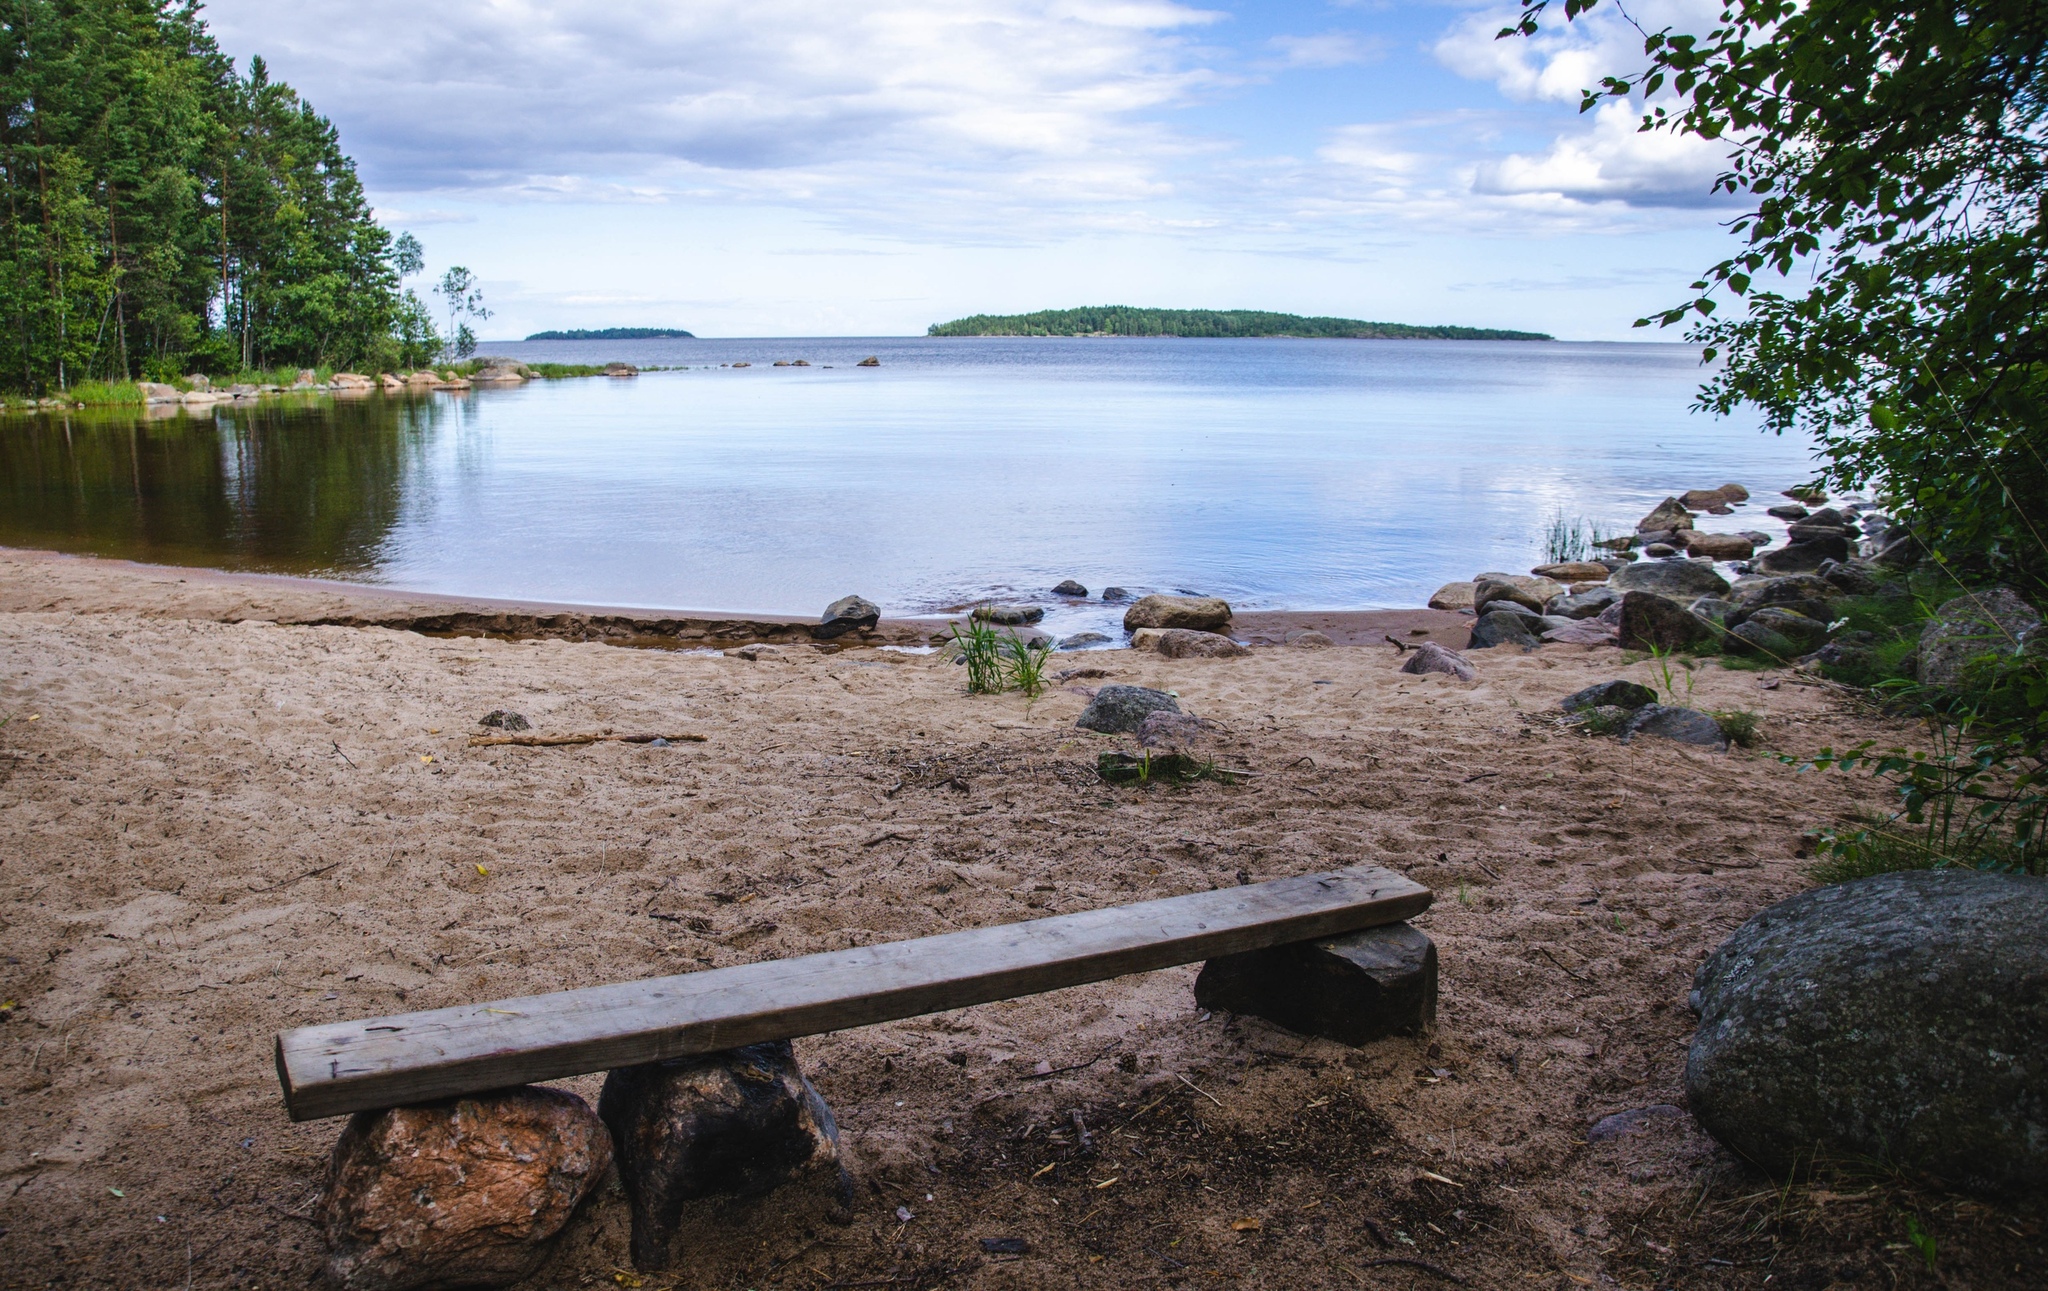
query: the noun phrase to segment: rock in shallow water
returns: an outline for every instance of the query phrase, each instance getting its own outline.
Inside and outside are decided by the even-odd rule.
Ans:
[[[1154,689],[1120,684],[1103,686],[1076,721],[1078,727],[1111,734],[1135,732],[1140,728],[1146,716],[1157,711],[1182,712],[1175,696]]]
[[[995,604],[979,606],[972,611],[973,618],[997,625],[1021,625],[1034,624],[1044,619],[1043,607],[1023,605]]]
[[[1123,625],[1127,632],[1141,628],[1180,629],[1215,632],[1226,628],[1233,614],[1228,603],[1218,598],[1153,594],[1140,599],[1125,613]]]
[[[791,1183],[810,1185],[836,1219],[850,1218],[851,1181],[841,1161],[836,1124],[827,1105],[798,1067],[789,1041],[777,1041],[709,1054],[613,1070],[606,1078],[598,1110],[615,1143],[620,1177],[632,1208],[631,1256],[636,1269],[668,1268],[684,1203],[711,1196],[756,1197]]]
[[[1806,892],[1766,909],[1739,929],[1697,970],[1694,1003],[1702,1018],[1685,1064],[1688,1102],[1697,1119],[1730,1149],[1772,1172],[1792,1171],[1817,1148],[1834,1157],[1871,1157],[1978,1190],[2048,1186],[2048,936],[2048,879],[1948,869],[1894,873]]]
[[[811,629],[813,637],[819,639],[832,639],[852,631],[875,627],[879,620],[880,610],[874,603],[856,595],[850,595],[833,602],[825,611],[819,624]]]
[[[1068,579],[1057,584],[1051,589],[1054,594],[1067,597],[1086,598],[1089,594],[1087,588],[1076,580]]]
[[[328,1244],[327,1274],[331,1283],[344,1291],[411,1291],[416,1288],[504,1286],[532,1275],[546,1259],[553,1239],[604,1176],[612,1160],[610,1137],[582,1099],[561,1090],[524,1086],[494,1094],[354,1115],[334,1149],[326,1190],[315,1214]]]

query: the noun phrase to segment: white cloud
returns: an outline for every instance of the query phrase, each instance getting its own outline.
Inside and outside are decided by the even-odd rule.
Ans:
[[[1385,41],[1346,32],[1333,31],[1309,36],[1282,35],[1271,38],[1268,44],[1279,52],[1283,67],[1327,68],[1374,62],[1385,56]]]
[[[426,9],[400,0],[212,0],[206,13],[227,50],[261,53],[345,130],[345,140],[378,191],[606,201],[653,200],[679,191],[749,197],[848,193],[856,208],[888,186],[982,194],[1020,190],[1066,202],[1126,201],[1158,194],[1160,162],[1178,152],[1177,141],[1141,114],[1178,103],[1222,78],[1199,63],[1186,36],[1222,16],[1183,4],[1137,0],[889,0],[853,6],[786,0],[456,0]]]
[[[1472,170],[1474,193],[1488,196],[1556,199],[1569,203],[1617,203],[1646,208],[1684,208],[1723,205],[1730,199],[1712,192],[1714,178],[1725,169],[1727,145],[1664,130],[1641,132],[1642,100],[1612,99],[1555,136],[1547,148],[1480,159]],[[1497,33],[1513,21],[1513,10],[1491,8],[1455,24],[1434,46],[1439,62],[1467,78],[1490,81],[1509,99],[1576,104],[1606,76],[1631,73],[1645,66],[1644,32],[1665,28],[1702,34],[1718,19],[1722,0],[1642,0],[1624,15],[1618,6],[1597,8],[1568,24],[1552,19],[1537,36],[1499,39]]]

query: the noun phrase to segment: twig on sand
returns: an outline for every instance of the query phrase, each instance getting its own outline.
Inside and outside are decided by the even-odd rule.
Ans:
[[[318,876],[337,868],[341,862],[336,862],[267,886],[248,889],[253,893],[259,893],[277,890],[291,885],[304,879]]]
[[[356,768],[356,764],[340,748],[337,741],[331,741],[334,752],[338,755],[349,765],[353,768]]]
[[[1415,647],[1402,642],[1394,638],[1389,634],[1382,633],[1384,641],[1395,648],[1398,656]]]
[[[916,836],[899,832],[891,831],[879,835],[865,841],[860,845],[864,848],[871,848],[887,841],[894,840],[906,842],[917,842]]]
[[[501,746],[546,747],[572,746],[603,742],[615,742],[643,744],[661,740],[671,743],[690,742],[707,742],[708,736],[701,734],[630,734],[624,735],[593,733],[559,735],[471,735],[467,747]]]
[[[1415,1267],[1459,1285],[1465,1285],[1466,1279],[1440,1266],[1418,1258],[1402,1256],[1388,1256],[1360,1262],[1366,1268],[1391,1265]],[[1340,1265],[1360,1283],[1367,1283],[1367,1279],[1359,1272],[1348,1265]]]
[[[1113,1043],[1085,1062],[1057,1068],[1050,1069],[1044,1072],[1034,1072],[1024,1076],[1025,1080],[1046,1079],[1058,1075],[1087,1068],[1107,1057],[1117,1046]]]
[[[1220,1100],[1200,1087],[1183,1075],[1176,1074],[1176,1078],[1219,1107],[1225,1106]]]
[[[1559,959],[1547,948],[1538,946],[1536,949],[1568,975],[1576,980],[1584,981],[1589,980],[1573,970]]]

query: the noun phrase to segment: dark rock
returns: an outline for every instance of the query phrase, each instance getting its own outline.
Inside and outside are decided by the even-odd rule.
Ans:
[[[1637,545],[1638,539],[1633,535],[1619,535],[1614,537],[1597,540],[1592,543],[1593,548],[1626,553]]]
[[[1878,548],[1872,558],[1876,564],[1893,569],[1908,569],[1918,563],[1924,552],[1918,540],[1908,531],[1894,528],[1886,531]]]
[[[1664,559],[1679,555],[1681,550],[1678,546],[1664,542],[1652,542],[1644,548],[1644,555],[1654,559]]]
[[[1839,541],[1846,546],[1853,534],[1842,525],[1825,525],[1809,521],[1793,523],[1787,527],[1788,543],[1796,544],[1818,542],[1831,543]]]
[[[1786,664],[1793,662],[1803,653],[1798,643],[1763,624],[1745,620],[1730,630],[1724,641],[1724,648],[1735,654],[1760,656]]]
[[[1180,629],[1169,629],[1162,632],[1154,648],[1160,654],[1170,658],[1223,658],[1248,656],[1251,652],[1248,648],[1218,633]]]
[[[708,1197],[757,1197],[793,1182],[812,1186],[841,1220],[850,1218],[851,1181],[841,1161],[837,1130],[831,1111],[798,1067],[788,1040],[617,1069],[608,1073],[599,1101],[599,1115],[611,1130],[621,1181],[632,1209],[631,1256],[636,1269],[655,1270],[669,1267],[684,1203]]]
[[[1418,675],[1438,673],[1454,676],[1461,680],[1474,680],[1476,672],[1470,663],[1460,655],[1433,642],[1426,641],[1407,653],[1398,670],[1403,673]]]
[[[1791,609],[1779,606],[1767,606],[1748,614],[1741,626],[1758,626],[1790,639],[1804,653],[1817,648],[1827,639],[1827,624]]]
[[[1712,597],[1699,597],[1686,608],[1694,615],[1711,623],[1725,625],[1732,615],[1736,614],[1741,608],[1736,602]]]
[[[1044,609],[1038,606],[1018,605],[983,605],[973,608],[972,617],[997,625],[1024,625],[1038,623],[1044,616]]]
[[[850,595],[833,602],[822,615],[820,623],[810,630],[815,639],[832,639],[856,630],[873,628],[879,622],[880,610],[874,603],[856,595]]]
[[[1639,535],[1688,529],[1693,525],[1693,515],[1674,497],[1668,497],[1637,523],[1636,530]]]
[[[1089,594],[1087,588],[1076,580],[1068,579],[1060,582],[1051,589],[1053,594],[1067,597],[1086,598]]]
[[[1714,636],[1713,628],[1675,601],[1651,592],[1631,591],[1624,594],[1621,604],[1620,643],[1624,648],[1637,649],[1678,650],[1704,642]]]
[[[1227,627],[1233,614],[1228,603],[1218,598],[1153,594],[1140,599],[1124,614],[1123,627],[1128,632],[1142,628],[1181,629],[1215,632]]]
[[[2017,655],[2022,636],[2042,623],[2042,616],[2009,587],[1997,586],[1956,598],[1942,605],[1922,630],[1919,645],[1918,679],[1927,686],[1954,687],[1961,681],[1968,662],[1987,655]]]
[[[547,1258],[553,1240],[609,1170],[613,1151],[605,1128],[580,1097],[550,1088],[522,1087],[479,1096],[352,1116],[333,1152],[326,1187],[314,1215],[328,1244],[327,1275],[332,1285],[345,1291],[410,1291],[414,1288],[505,1286],[531,1276]]]
[[[857,362],[854,366],[864,368],[875,368],[881,366],[878,356],[868,356]]]
[[[1586,619],[1595,617],[1609,606],[1619,602],[1622,595],[1610,587],[1598,587],[1582,593],[1566,594],[1552,599],[1545,607],[1546,613],[1572,619]]]
[[[1678,501],[1681,506],[1692,511],[1705,511],[1714,508],[1728,505],[1731,500],[1720,488],[1711,490],[1689,490],[1679,496]]]
[[[1467,650],[1490,648],[1502,645],[1517,645],[1525,649],[1534,649],[1539,643],[1538,637],[1531,631],[1530,622],[1519,613],[1506,610],[1495,610],[1477,618],[1472,628]]]
[[[1473,605],[1476,612],[1482,615],[1488,612],[1486,607],[1496,601],[1504,601],[1519,605],[1540,616],[1543,609],[1543,602],[1529,591],[1503,580],[1481,578],[1475,581],[1473,592]]]
[[[1687,533],[1685,547],[1690,556],[1720,561],[1747,560],[1753,555],[1754,544],[1741,534],[1711,533],[1694,530]]]
[[[1639,709],[1656,702],[1656,693],[1649,688],[1627,680],[1611,680],[1585,688],[1560,701],[1560,708],[1568,712],[1603,706],[1611,706],[1629,710]]]
[[[1750,540],[1753,550],[1759,549],[1769,546],[1775,541],[1772,536],[1761,531],[1741,531],[1741,536]]]
[[[1552,579],[1567,584],[1576,582],[1603,581],[1609,577],[1611,570],[1607,563],[1594,561],[1569,561],[1543,565],[1533,568],[1531,572],[1535,576]]]
[[[1736,1153],[1773,1172],[1791,1172],[1818,1150],[1827,1157],[1875,1159],[1973,1189],[2003,1191],[2048,1186],[2048,937],[2048,880],[1951,868],[1888,874],[1801,893],[1754,916],[1709,957],[1695,975],[1694,1007],[1702,1016],[1685,1065],[1688,1103],[1701,1124]]]
[[[979,1244],[984,1253],[999,1255],[1026,1255],[1031,1249],[1028,1240],[1020,1237],[994,1237],[980,1239]]]
[[[516,712],[501,709],[492,711],[479,720],[479,725],[511,732],[527,731],[531,729],[531,724],[524,716]]]
[[[1159,690],[1120,684],[1103,686],[1077,720],[1076,726],[1104,733],[1129,733],[1137,731],[1148,714],[1159,711],[1180,712],[1180,705],[1173,696]]]
[[[1806,525],[1839,528],[1847,528],[1852,522],[1851,517],[1842,510],[1832,507],[1825,507],[1812,513],[1801,522]]]
[[[1718,490],[1728,502],[1738,504],[1748,502],[1751,496],[1750,491],[1743,485],[1736,483],[1724,483]]]
[[[1597,562],[1603,565],[1611,576],[1614,571],[1638,560],[1638,556],[1633,551],[1622,551],[1612,555],[1598,558]]]
[[[1765,573],[1782,574],[1814,572],[1826,560],[1847,560],[1850,554],[1847,539],[1838,536],[1806,542],[1796,542],[1764,553],[1756,562],[1758,568]]]
[[[1656,593],[1676,601],[1687,602],[1700,596],[1718,596],[1730,591],[1730,584],[1714,568],[1711,561],[1647,561],[1616,572],[1610,579],[1610,586],[1619,592],[1639,591]]]
[[[1827,502],[1827,495],[1824,490],[1812,485],[1802,485],[1782,491],[1782,495],[1800,502],[1812,505],[1818,505]]]
[[[1600,1142],[1631,1136],[1642,1132],[1661,1122],[1683,1120],[1689,1113],[1671,1104],[1656,1104],[1645,1107],[1617,1113],[1602,1118],[1589,1128],[1587,1138],[1589,1142]]]
[[[1103,590],[1101,599],[1105,602],[1119,602],[1129,599],[1130,594],[1126,589],[1119,587],[1107,587]]]
[[[1683,743],[1726,750],[1728,739],[1713,716],[1688,708],[1651,704],[1637,709],[1621,732],[1621,743],[1629,743],[1638,735],[1652,735]]]
[[[1550,642],[1595,646],[1618,645],[1618,635],[1615,629],[1595,619],[1579,620],[1547,617],[1543,622],[1547,625],[1541,635],[1543,641]]]
[[[1422,1035],[1433,1027],[1436,1014],[1438,969],[1435,947],[1427,936],[1406,923],[1396,923],[1330,938],[1289,944],[1210,959],[1199,973],[1194,991],[1199,1007],[1257,1016],[1293,1031],[1356,1046],[1391,1035]]]
[[[1057,643],[1060,650],[1072,650],[1094,645],[1108,643],[1112,638],[1103,632],[1084,631],[1062,639]]]
[[[1745,582],[1736,592],[1736,600],[1746,610],[1753,610],[1772,605],[1780,605],[1799,609],[1803,613],[1810,612],[1804,607],[1821,606],[1821,613],[1811,617],[1825,617],[1827,602],[1841,595],[1841,589],[1817,575],[1796,574]]]
[[[1476,612],[1481,615],[1493,612],[1502,612],[1515,614],[1526,619],[1533,631],[1544,616],[1542,611],[1532,609],[1518,602],[1504,599],[1497,599],[1488,602]]]

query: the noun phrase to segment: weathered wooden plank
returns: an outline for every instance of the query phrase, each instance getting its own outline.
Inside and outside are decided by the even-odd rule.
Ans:
[[[275,1060],[291,1118],[305,1120],[412,1103],[761,1042],[816,1034],[1025,995],[1403,920],[1428,908],[1429,890],[1383,867],[1357,868],[847,950],[481,1004],[301,1028],[277,1035]]]

